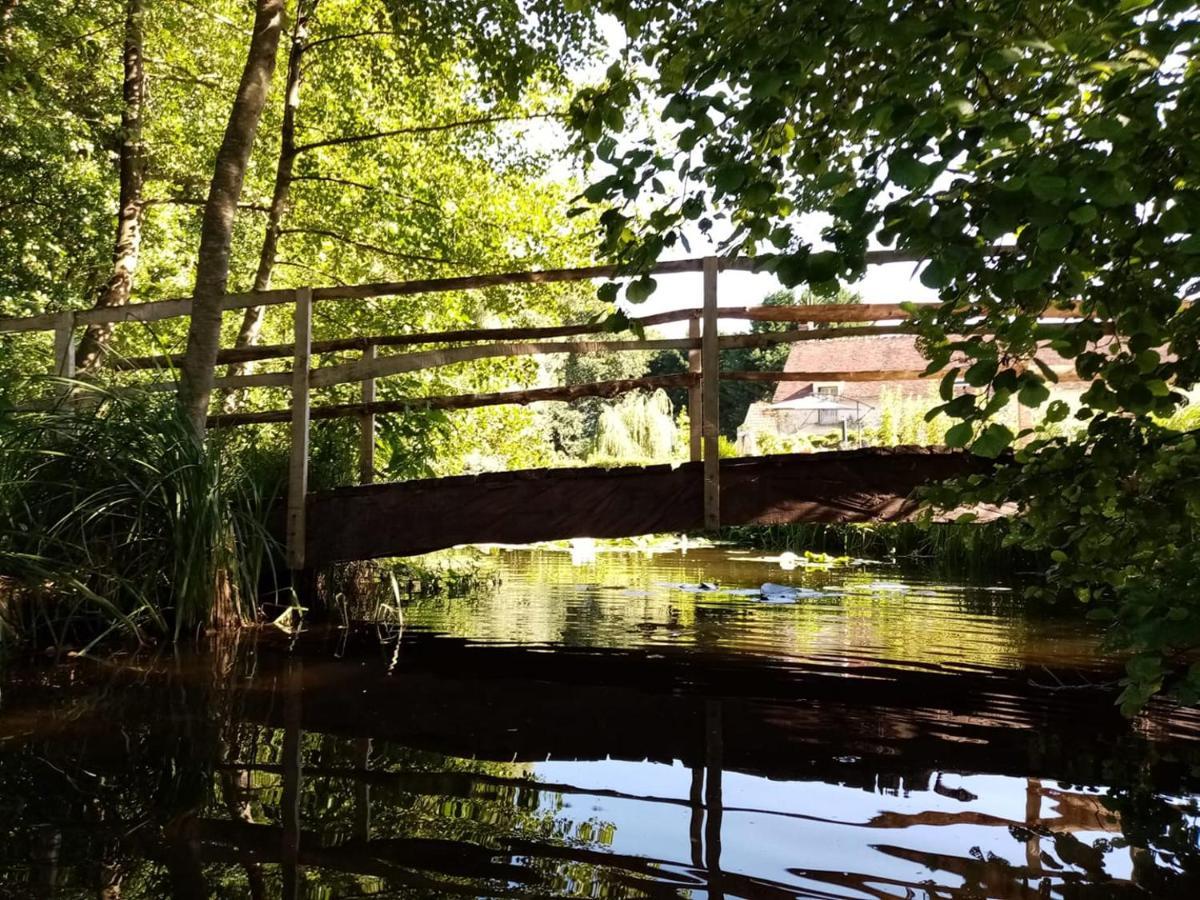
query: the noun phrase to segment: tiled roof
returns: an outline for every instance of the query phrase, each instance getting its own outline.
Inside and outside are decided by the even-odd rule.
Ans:
[[[805,341],[793,344],[783,371],[800,372],[846,372],[876,370],[899,371],[923,370],[929,362],[918,350],[915,335],[873,335]],[[777,385],[773,398],[776,403],[812,392],[812,383],[798,382],[782,382]],[[1070,368],[1072,363],[1047,347],[1038,352],[1039,360],[1054,368]]]

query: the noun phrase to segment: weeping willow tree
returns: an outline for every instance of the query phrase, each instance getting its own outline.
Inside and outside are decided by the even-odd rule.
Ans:
[[[599,418],[594,450],[590,461],[632,462],[639,461],[664,460],[672,455],[677,444],[678,432],[672,403],[664,391],[658,390],[652,393],[631,393],[618,402],[606,405]]]

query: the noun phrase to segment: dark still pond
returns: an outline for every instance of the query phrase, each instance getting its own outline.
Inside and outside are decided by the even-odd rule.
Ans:
[[[822,566],[726,551],[694,550],[686,554],[506,552],[493,557],[500,583],[460,599],[412,600],[403,624],[219,635],[202,652],[10,667],[0,696],[0,895],[7,897],[513,897],[709,898],[1200,897],[1200,714],[1161,703],[1130,724],[1113,707],[1117,670],[1078,623],[1030,616],[1005,589],[919,581],[871,566]]]

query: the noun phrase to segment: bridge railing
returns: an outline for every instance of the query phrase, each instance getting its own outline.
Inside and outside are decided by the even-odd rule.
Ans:
[[[291,426],[287,529],[288,560],[292,569],[304,569],[310,421],[354,416],[360,420],[360,480],[373,481],[376,415],[420,409],[457,409],[619,395],[631,390],[676,387],[688,388],[690,460],[703,463],[705,525],[712,530],[720,526],[720,497],[718,452],[719,384],[720,380],[813,381],[914,381],[923,372],[871,370],[769,373],[720,370],[720,351],[849,336],[908,333],[911,327],[894,323],[910,315],[900,304],[823,304],[794,307],[718,307],[719,272],[757,268],[751,259],[707,257],[658,263],[650,274],[702,273],[703,287],[698,306],[630,319],[630,326],[637,329],[687,321],[688,337],[623,340],[577,339],[607,331],[604,322],[547,327],[479,329],[312,340],[312,316],[315,303],[489,288],[503,285],[542,284],[623,277],[615,266],[603,266],[233,294],[224,297],[223,310],[289,304],[294,306],[293,343],[220,350],[217,365],[291,359],[292,370],[216,377],[215,389],[290,388],[292,401],[283,409],[210,414],[210,428],[286,422]],[[568,353],[583,354],[649,350],[686,350],[689,364],[687,373],[499,392],[378,400],[376,379],[483,359]],[[107,308],[0,320],[0,333],[53,331],[55,374],[74,377],[75,330],[94,324],[146,323],[190,315],[190,297]],[[719,319],[782,322],[805,327],[776,332],[719,335]],[[106,367],[117,371],[158,370],[181,361],[179,354],[107,360]],[[351,383],[360,384],[359,402],[312,406],[311,390]],[[360,352],[358,360],[314,367],[313,354]],[[868,264],[918,261],[913,256],[891,251],[869,252]],[[379,348],[414,347],[432,344],[469,344],[380,355]],[[1046,317],[1069,317],[1073,311],[1049,310]],[[174,389],[172,382],[155,387]]]

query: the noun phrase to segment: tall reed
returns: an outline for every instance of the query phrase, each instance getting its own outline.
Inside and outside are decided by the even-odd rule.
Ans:
[[[167,394],[127,389],[116,391],[82,383],[61,383],[71,397],[39,411],[0,411],[0,641],[79,646],[119,631],[139,639],[176,638],[199,629],[250,620],[263,568],[271,557],[272,541],[265,520],[282,484],[283,465],[261,454],[233,456],[199,440]]]

